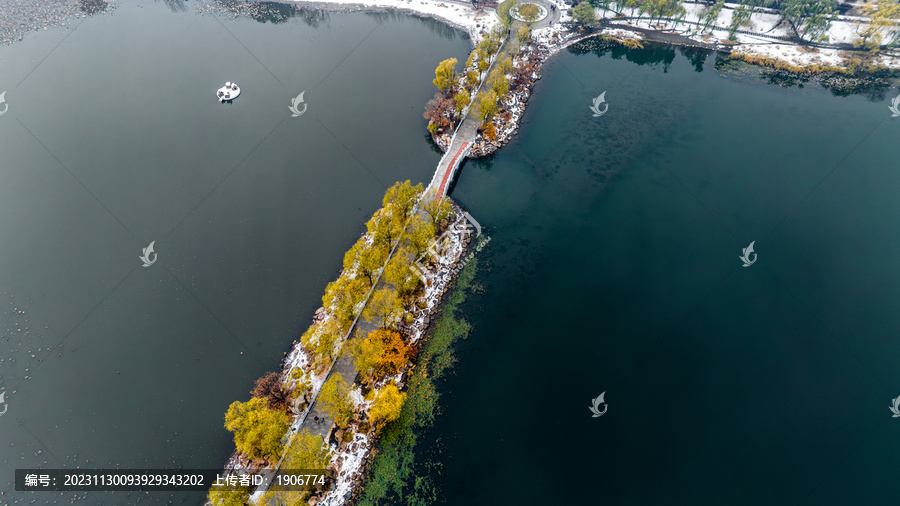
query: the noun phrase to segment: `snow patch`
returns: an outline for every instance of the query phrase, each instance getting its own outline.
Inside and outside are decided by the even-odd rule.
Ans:
[[[346,497],[352,493],[355,483],[362,478],[362,467],[368,454],[374,443],[374,438],[368,435],[360,434],[355,434],[353,439],[348,445],[346,450],[335,453],[329,467],[333,467],[337,473],[337,479],[333,489],[326,494],[318,504],[322,506],[339,506],[346,503]],[[333,445],[333,449],[337,450],[337,447]]]
[[[402,10],[442,20],[455,27],[464,30],[469,34],[471,40],[474,46],[488,33],[495,24],[499,23],[499,19],[494,11],[483,10],[474,8],[471,3],[427,0],[331,0],[324,2],[313,0],[292,0],[296,3],[323,4],[330,4],[343,6],[353,9],[363,10],[368,9],[379,10],[388,8]]]

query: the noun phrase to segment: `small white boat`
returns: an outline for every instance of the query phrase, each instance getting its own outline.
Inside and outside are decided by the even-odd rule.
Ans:
[[[230,101],[236,98],[240,95],[241,91],[239,87],[235,83],[227,82],[224,87],[217,89],[217,97],[220,102]]]

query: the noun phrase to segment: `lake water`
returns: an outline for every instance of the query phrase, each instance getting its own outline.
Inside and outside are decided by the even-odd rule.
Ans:
[[[894,226],[900,211],[894,144],[900,128],[883,101],[837,96],[816,87],[787,89],[720,74],[668,47],[626,53],[559,54],[545,68],[516,139],[489,160],[466,163],[453,192],[493,239],[481,254],[483,294],[472,295],[464,313],[476,328],[460,346],[456,374],[443,384],[442,413],[420,453],[444,463],[437,480],[445,504],[894,504],[893,472],[900,463],[900,427],[887,408],[900,393],[898,292],[900,240]],[[137,3],[83,22],[76,31],[48,30],[0,51],[0,85],[11,108],[0,120],[0,294],[3,298],[0,385],[7,393],[8,412],[0,418],[0,476],[22,467],[220,467],[233,447],[222,418],[229,402],[246,399],[254,379],[276,368],[283,353],[308,323],[321,294],[387,187],[396,180],[428,181],[440,155],[426,142],[422,108],[432,94],[431,76],[437,61],[466,57],[468,42],[438,24],[405,17],[309,14],[280,24],[167,10],[164,3]],[[16,503],[67,501],[86,504],[193,503],[203,494],[27,495],[4,483],[0,500]],[[216,103],[213,91],[230,79],[245,91],[231,106]],[[309,110],[293,119],[286,108],[302,90]],[[144,269],[138,255],[153,240],[159,261]],[[587,107],[603,90],[609,110],[595,119]],[[738,257],[752,240],[758,260],[745,269]],[[604,391],[607,412],[594,418],[587,407]]]
[[[336,277],[345,251],[356,241],[387,187],[399,180],[428,181],[441,155],[426,140],[422,110],[432,94],[435,64],[448,56],[465,60],[470,42],[440,23],[408,17],[310,12],[278,24],[195,13],[196,3],[127,2],[112,13],[28,36],[23,42],[0,48],[0,85],[10,109],[0,119],[0,255],[0,389],[6,392],[7,410],[0,420],[0,503],[133,504],[146,494],[24,494],[13,491],[13,469],[34,467],[221,468],[234,446],[222,423],[229,403],[247,399],[255,379],[278,367],[283,354],[309,324],[327,282]],[[227,81],[237,81],[244,93],[232,104],[218,104],[214,92]],[[196,503],[204,494],[151,494],[150,501]],[[309,110],[295,119],[287,108],[301,91]],[[158,261],[145,269],[139,257],[152,240]]]
[[[484,294],[470,297],[466,314],[475,329],[460,347],[457,374],[446,381],[440,417],[420,458],[443,462],[437,480],[445,504],[893,504],[896,500],[894,471],[900,466],[900,421],[890,415],[891,400],[900,394],[899,234],[900,202],[896,144],[900,123],[888,110],[889,100],[870,101],[860,96],[840,98],[818,87],[784,88],[716,73],[710,56],[699,74],[690,60],[675,49],[659,47],[623,54],[559,54],[546,66],[517,137],[491,160],[466,164],[452,195],[488,228],[492,241],[482,254]],[[587,106],[604,90],[609,110],[594,118]],[[604,391],[607,413],[594,418],[588,406]],[[739,256],[753,240],[758,261],[745,268]]]

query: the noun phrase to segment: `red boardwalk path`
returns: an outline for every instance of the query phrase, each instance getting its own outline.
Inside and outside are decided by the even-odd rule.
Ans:
[[[438,188],[438,196],[441,197],[446,195],[447,186],[458,165],[459,160],[462,154],[466,151],[469,144],[468,142],[463,142],[451,161],[445,172]]]

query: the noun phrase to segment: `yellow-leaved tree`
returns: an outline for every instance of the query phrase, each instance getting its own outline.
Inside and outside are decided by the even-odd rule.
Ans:
[[[376,324],[382,329],[391,328],[404,312],[403,302],[399,297],[396,291],[390,288],[383,288],[374,292],[365,308],[363,312],[363,318],[366,320]]]
[[[294,437],[286,453],[280,469],[303,470],[319,470],[326,469],[333,455],[333,452],[322,437],[311,433],[308,429],[304,429]],[[311,494],[310,490],[273,490],[269,489],[256,504],[263,505],[306,505]]]
[[[367,245],[365,238],[360,238],[354,245],[344,256],[343,267],[346,273],[356,272],[354,273],[366,281],[367,287],[371,287],[374,282],[378,270],[381,269],[386,258],[386,254],[385,249]]]
[[[891,45],[895,43],[900,35],[900,26],[897,21],[900,16],[900,4],[895,0],[876,0],[863,3],[860,9],[862,15],[870,18],[870,22],[859,22],[858,27],[858,39],[853,43],[857,47],[863,46],[872,53],[877,53],[883,45]]]
[[[222,486],[213,486],[208,494],[207,499],[213,506],[245,506],[249,498],[249,494],[247,491],[235,489],[227,489]]]
[[[485,123],[498,111],[498,97],[495,91],[492,90],[488,92],[482,92],[478,94],[477,99],[478,100],[476,112],[476,117]]]
[[[302,429],[294,438],[282,464],[282,469],[323,469],[327,466],[332,456],[333,452],[321,436],[316,435],[312,433],[307,429]]]
[[[372,421],[385,423],[395,420],[399,418],[407,393],[401,393],[397,387],[393,384],[389,384],[379,390],[375,396],[373,405],[368,412],[368,416]]]
[[[455,108],[458,113],[462,111],[469,104],[471,97],[467,90],[463,89],[457,93],[454,97],[454,102]]]
[[[349,352],[353,360],[354,366],[364,382],[373,379],[381,360],[384,348],[382,344],[379,340],[366,338],[361,338],[351,339],[348,344]]]
[[[453,88],[455,73],[455,66],[457,62],[457,58],[450,58],[439,63],[435,71],[436,78],[432,81],[434,85],[444,92],[449,92]]]
[[[340,426],[345,426],[349,420],[353,413],[353,405],[349,397],[350,391],[350,387],[340,374],[332,374],[330,378],[325,382],[320,391],[318,401],[321,405],[322,410],[336,422]]]
[[[230,405],[225,417],[225,428],[234,433],[234,439],[237,450],[252,459],[264,459],[270,462],[276,461],[280,458],[283,447],[281,441],[288,428],[288,416],[282,411],[267,408],[267,400],[262,398],[253,398],[245,403],[236,401]]]
[[[386,191],[384,196],[382,202],[384,208],[390,208],[393,212],[399,210],[399,219],[402,223],[406,221],[424,189],[421,183],[414,185],[411,184],[410,179],[403,182],[397,182]]]
[[[367,338],[376,341],[380,344],[380,349],[381,353],[378,360],[377,370],[380,375],[393,375],[398,373],[409,361],[413,352],[398,332],[387,330],[376,330],[369,333]]]
[[[416,258],[411,250],[403,246],[399,246],[393,257],[385,268],[383,276],[384,280],[395,288],[402,297],[406,297],[413,293],[419,285],[421,281],[418,276],[414,273],[410,267]],[[430,240],[433,236],[433,232],[429,238]],[[414,236],[410,234],[411,241]],[[418,216],[413,219],[420,219]]]
[[[323,306],[335,316],[340,327],[344,330],[353,321],[356,315],[356,306],[364,299],[370,287],[366,285],[366,281],[360,277],[352,278],[348,276],[341,276],[336,280],[328,284],[322,299]]]
[[[426,201],[423,206],[423,210],[427,215],[435,229],[443,225],[453,214],[453,209],[449,198],[445,196],[439,199]]]

